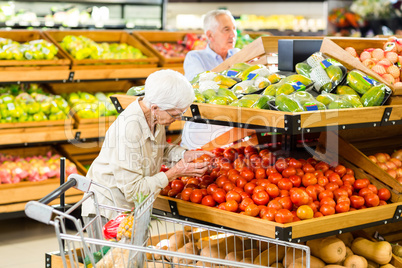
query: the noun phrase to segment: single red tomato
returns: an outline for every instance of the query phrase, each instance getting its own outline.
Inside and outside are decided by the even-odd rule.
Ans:
[[[322,186],[318,184],[317,184],[315,185],[314,185],[316,189],[317,194],[317,198],[319,194],[325,190],[326,189]]]
[[[246,215],[256,217],[258,215],[259,215],[260,210],[258,206],[259,205],[253,204],[249,204],[245,209],[244,211]]]
[[[200,182],[201,181],[197,178],[191,177],[193,178],[190,178],[188,179],[186,184],[188,185],[189,184],[193,184],[198,186]]]
[[[317,198],[318,193],[317,195],[317,189],[315,185],[309,185],[311,186],[307,186],[305,191],[306,191],[307,194],[311,197],[313,201],[316,201],[318,197]]]
[[[285,209],[291,210],[293,206],[293,204],[290,197],[288,196],[284,196],[286,197],[282,197],[278,200],[279,202],[283,207]]]
[[[226,210],[228,211],[235,212],[237,211],[239,206],[237,202],[234,200],[230,200],[226,202]]]
[[[302,169],[296,169],[296,176],[302,177],[305,173]]]
[[[288,178],[283,178],[278,181],[278,188],[281,190],[290,190],[293,186],[293,185],[290,179]]]
[[[352,169],[348,168],[346,168],[346,173],[347,175],[351,175],[354,176],[354,171]]]
[[[348,191],[345,189],[339,188],[333,191],[334,195],[334,199],[337,200],[340,196],[344,196],[348,197],[349,195],[348,196]]]
[[[369,193],[364,196],[365,201],[365,205],[368,207],[374,207],[379,205],[380,201],[379,196],[373,193]]]
[[[349,198],[353,193],[353,186],[352,186],[348,184],[341,186],[339,189],[345,190],[347,193]]]
[[[227,172],[232,169],[233,169],[233,165],[230,163],[221,163],[221,171],[226,171],[226,176],[227,174]]]
[[[282,176],[286,178],[290,178],[288,177],[292,176],[296,175],[296,169],[293,167],[288,167],[282,171]]]
[[[258,154],[258,149],[256,147],[249,145],[245,147],[244,149],[244,153],[247,157],[247,155]]]
[[[221,156],[223,154],[224,150],[223,148],[214,148],[211,152],[216,156]]]
[[[217,204],[216,203],[212,196],[211,195],[208,195],[204,196],[201,202],[201,204],[206,206],[213,207]]]
[[[272,221],[276,220],[275,219],[275,215],[277,214],[277,210],[273,208],[268,208],[268,209],[263,212],[265,212],[262,216],[261,218],[264,219]]]
[[[277,185],[280,179],[282,179],[282,175],[279,173],[276,173],[272,174],[268,176],[268,180],[272,183]]]
[[[303,205],[307,204],[309,201],[309,195],[303,190],[299,188],[293,188],[290,194],[290,198],[291,202],[297,206],[297,207]]]
[[[180,191],[174,189],[170,189],[168,193],[169,198],[170,197],[174,197],[180,193]]]
[[[362,208],[365,202],[365,199],[361,196],[356,195],[352,195],[350,198],[351,206],[352,207],[356,209],[358,209]]]
[[[246,164],[244,160],[244,157],[239,157],[235,160],[234,161],[233,165],[235,169],[239,171],[243,168],[246,167]]]
[[[289,197],[290,195],[289,191],[287,190],[279,190],[279,197]]]
[[[329,183],[325,186],[325,188],[326,190],[333,191],[339,188],[339,185],[336,183],[331,182]]]
[[[268,149],[264,149],[260,151],[259,154],[259,155],[261,158],[265,156],[266,155],[270,154],[271,153]]]
[[[259,185],[265,188],[270,184],[272,183],[267,179],[261,179],[263,180],[258,180],[257,183],[257,185]]]
[[[325,205],[320,206],[320,212],[325,216],[335,214],[335,206],[330,206],[332,205],[323,204]]]
[[[360,190],[367,187],[368,186],[370,182],[364,179],[356,179],[353,185],[353,186],[356,190]]]
[[[275,167],[278,172],[281,173],[288,167],[288,165],[285,159],[282,158],[278,159],[275,163]]]
[[[244,186],[244,191],[249,194],[251,194],[249,195],[253,194],[254,188],[257,186],[253,183],[250,182],[248,183]]]
[[[360,189],[360,191],[358,193],[358,195],[363,197],[368,194],[370,193],[374,193],[368,188],[367,187]]]
[[[349,204],[350,206],[351,201],[350,203],[350,198],[346,196],[340,196],[340,197],[336,199],[336,202],[337,204],[341,202],[345,202]]]
[[[321,170],[317,170],[312,173],[318,178],[320,176],[324,176],[324,174]]]
[[[213,192],[212,196],[215,201],[220,204],[225,202],[226,196],[226,192],[222,189],[218,189],[214,192]]]
[[[247,193],[243,191],[243,192],[240,193],[240,194],[242,198],[243,201],[245,198],[251,198],[251,196]]]
[[[369,189],[375,194],[379,193],[378,192],[378,190],[376,186],[372,184],[370,184],[366,187]]]
[[[187,201],[191,200],[190,199],[191,194],[193,191],[193,189],[189,188],[184,189],[181,193],[182,193],[182,200]]]
[[[241,202],[239,206],[240,210],[245,211],[246,207],[250,205],[250,204],[254,204],[254,201],[250,198],[246,197],[248,198],[244,198]]]
[[[222,188],[223,186],[226,182],[230,182],[230,181],[226,175],[221,175],[221,176],[217,178],[215,182],[219,188]]]
[[[294,175],[292,176],[289,177],[289,178],[292,183],[294,187],[298,187],[300,186],[302,181],[300,176]]]
[[[314,218],[317,218],[325,216],[320,212],[318,211],[314,213]]]
[[[224,183],[222,187],[223,190],[225,190],[225,192],[228,192],[232,190],[236,187],[232,182],[228,181]]]
[[[204,175],[198,180],[200,180],[200,184],[204,184],[208,185],[214,182],[215,180],[215,179],[208,175]]]
[[[391,194],[389,190],[385,188],[382,188],[378,190],[378,195],[380,200],[387,201],[390,199],[391,195]]]
[[[319,170],[323,172],[324,174],[328,169],[329,171],[329,165],[326,163],[321,161],[321,162],[318,163],[314,166],[315,170]]]
[[[339,186],[342,186],[343,185],[343,181],[341,179],[340,175],[338,173],[334,172],[335,173],[331,173],[328,177],[329,182],[331,183],[335,183]]]
[[[190,196],[190,201],[194,203],[201,203],[203,196],[203,195],[200,189],[196,189],[194,190],[193,190]]]
[[[319,206],[319,202],[317,201],[313,202],[311,202],[307,204],[307,205],[311,207],[314,213],[318,211]]]
[[[211,194],[216,191],[219,187],[214,183],[212,184],[210,184],[207,188],[207,192],[209,195],[213,195]]]
[[[265,188],[263,186],[257,185],[256,185],[253,190],[252,194],[253,194],[257,193],[261,191],[265,191]]]
[[[229,180],[233,183],[235,183],[237,178],[237,175],[238,177],[240,173],[236,169],[232,169],[228,171],[227,175]]]
[[[277,210],[282,209],[283,207],[281,203],[277,200],[272,200],[268,202],[267,207],[269,208],[273,208]]]
[[[302,169],[304,172],[305,173],[314,173],[315,169],[310,163],[305,163],[307,164],[304,164]]]
[[[222,210],[226,210],[226,202],[222,203],[220,203],[217,208]]]
[[[267,175],[266,177],[266,170],[263,168],[260,168],[256,169],[255,173],[255,177],[258,179],[266,179]]]
[[[342,165],[339,165],[334,168],[335,173],[336,173],[341,177],[345,175],[346,173],[346,167]]]
[[[303,165],[302,164],[300,161],[293,158],[289,160],[289,167],[292,167],[296,169],[301,169]]]
[[[280,192],[278,186],[274,184],[270,183],[272,184],[268,184],[265,188],[268,193],[270,197],[270,198],[274,198],[279,196]]]
[[[334,199],[327,197],[326,197],[320,200],[320,207],[324,205],[328,205],[334,207],[335,207],[336,203],[334,200]]]
[[[343,183],[345,184],[345,182],[347,182],[351,184],[352,185],[353,185],[355,181],[355,177],[354,176],[349,174],[345,174],[342,178]]]
[[[238,203],[240,203],[242,199],[241,195],[239,195],[241,194],[233,190],[228,192],[227,191],[226,197],[226,201],[233,200],[234,200]]]
[[[236,186],[241,188],[245,188],[243,187],[247,184],[247,180],[244,178],[240,176],[240,178],[239,176],[236,180]]]
[[[269,201],[269,197],[268,193],[264,190],[258,192],[253,194],[252,197],[253,200],[255,204],[260,205],[266,205]]]
[[[166,187],[161,190],[160,195],[164,196],[168,196],[168,193],[170,189],[171,191],[171,187],[172,186],[168,185]]]
[[[231,162],[233,162],[236,158],[237,151],[235,149],[231,148],[226,148],[223,153],[223,156]]]
[[[244,155],[245,146],[240,146],[242,147],[237,148],[237,151],[239,155]]]
[[[340,213],[347,212],[350,210],[350,204],[347,202],[339,202],[335,207],[335,209],[336,213]]]
[[[243,168],[240,173],[240,175],[248,181],[251,181],[254,177],[254,171],[253,173],[250,169],[246,168]]]
[[[268,167],[266,170],[266,175],[269,176],[272,174],[278,173],[278,172],[275,167]]]
[[[307,159],[306,162],[312,165],[313,166],[314,166],[318,163],[316,159],[310,157],[310,158]]]
[[[288,223],[292,222],[293,218],[293,214],[287,209],[280,209],[275,216],[275,220],[276,222],[284,224],[284,223]]]
[[[265,214],[266,212],[267,214],[268,208],[269,207],[263,206],[258,206],[258,207],[260,211],[259,210],[259,215],[257,215],[261,218],[263,218]]]
[[[383,200],[380,200],[379,205],[379,206],[386,205],[387,205],[387,202]]]
[[[312,173],[305,173],[302,178],[302,184],[306,187],[310,185],[314,185],[317,184],[317,180],[316,176]]]
[[[172,181],[171,184],[171,189],[175,190],[179,192],[181,192],[182,191],[184,187],[184,183],[183,181],[179,179],[176,179]]]
[[[328,177],[330,174],[334,173],[334,171],[330,169],[324,172],[324,176]]]

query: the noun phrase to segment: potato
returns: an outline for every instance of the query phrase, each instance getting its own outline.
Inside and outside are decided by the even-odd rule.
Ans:
[[[176,252],[180,253],[184,253],[188,254],[199,255],[199,250],[197,246],[192,242],[190,242],[186,244]],[[197,261],[190,260],[192,259],[174,257],[173,259],[173,263],[178,264],[176,263],[192,264],[196,262]]]

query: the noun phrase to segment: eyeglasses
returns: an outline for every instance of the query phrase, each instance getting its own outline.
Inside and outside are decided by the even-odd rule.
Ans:
[[[181,119],[182,115],[186,112],[187,108],[186,110],[176,115],[174,115],[170,114],[167,110],[164,111],[174,119],[177,120],[177,119]]]

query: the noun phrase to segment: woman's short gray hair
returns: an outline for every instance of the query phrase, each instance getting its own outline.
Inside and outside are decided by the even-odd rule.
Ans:
[[[226,10],[213,10],[206,13],[203,23],[205,33],[210,30],[210,31],[214,32],[218,26],[218,22],[216,18],[217,17],[221,15],[225,15],[229,16],[232,20],[234,25],[235,25],[235,21],[230,11]]]
[[[177,108],[180,109],[184,109],[188,107],[194,100],[195,96],[194,91],[191,85],[187,79],[180,73],[176,71],[170,70],[161,70],[155,72],[148,76],[145,83],[145,93],[144,102],[149,108],[152,104],[156,104],[160,109],[165,110]]]

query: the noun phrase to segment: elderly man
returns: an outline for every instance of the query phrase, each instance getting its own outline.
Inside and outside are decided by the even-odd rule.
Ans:
[[[105,140],[99,155],[92,164],[86,177],[110,189],[116,202],[117,207],[131,209],[134,205],[134,199],[139,192],[144,194],[153,193],[167,186],[170,181],[182,176],[202,176],[207,170],[208,162],[198,163],[192,163],[192,161],[205,153],[212,155],[212,153],[200,151],[188,151],[180,146],[166,144],[165,127],[181,117],[194,99],[194,92],[191,85],[182,74],[171,70],[161,70],[150,75],[145,82],[145,96],[130,104],[118,117],[108,130],[105,136]],[[92,187],[97,194],[98,203],[113,206],[112,200],[108,191],[98,187]],[[82,206],[82,215],[85,221],[93,217],[96,211],[92,200],[87,200]],[[160,172],[162,162],[178,162],[166,172]],[[105,217],[111,219],[111,210],[101,214]]]
[[[184,64],[185,77],[191,81],[196,75],[202,72],[207,71],[212,69],[239,51],[235,46],[237,36],[235,22],[233,17],[229,11],[225,10],[214,10],[207,13],[204,18],[204,30],[208,40],[208,45],[206,49],[193,51],[189,52],[186,56]],[[191,122],[186,122],[183,129],[182,136],[182,145],[190,149],[198,148],[209,142],[232,128]]]

